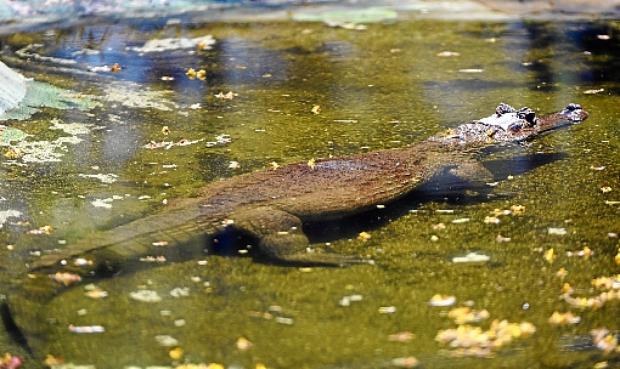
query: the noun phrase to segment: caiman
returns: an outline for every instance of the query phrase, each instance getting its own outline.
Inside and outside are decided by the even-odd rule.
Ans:
[[[169,261],[186,259],[204,254],[204,236],[214,237],[224,229],[233,229],[254,238],[260,254],[268,260],[282,264],[336,266],[360,262],[365,260],[330,253],[308,252],[309,241],[303,229],[304,222],[327,221],[351,216],[397,200],[445,170],[468,181],[490,181],[493,177],[475,157],[483,150],[491,146],[529,141],[545,133],[583,121],[589,115],[579,104],[570,104],[558,112],[539,117],[529,108],[516,109],[502,103],[491,116],[464,124],[411,146],[283,166],[275,169],[255,172],[211,183],[200,190],[197,197],[178,201],[160,212],[97,234],[63,249],[58,253],[45,255],[33,263],[28,277],[20,282],[15,295],[9,296],[9,307],[18,327],[24,328],[27,337],[39,330],[35,311],[40,304],[61,291],[66,286],[51,277],[56,273],[69,272],[84,279],[135,268],[145,256],[165,256]]]

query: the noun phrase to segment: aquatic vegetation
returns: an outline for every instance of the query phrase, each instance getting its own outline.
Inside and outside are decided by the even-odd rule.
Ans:
[[[63,110],[74,109],[85,111],[93,109],[101,105],[99,102],[94,100],[92,96],[86,95],[56,87],[46,83],[29,80],[26,83],[26,93],[19,105],[4,114],[0,115],[0,121],[13,120],[24,120],[29,118],[43,108],[51,108]]]
[[[142,46],[127,47],[128,50],[140,53],[167,52],[175,50],[198,48],[201,50],[210,50],[216,42],[212,35],[203,36],[194,38],[177,38],[155,39],[149,40]]]

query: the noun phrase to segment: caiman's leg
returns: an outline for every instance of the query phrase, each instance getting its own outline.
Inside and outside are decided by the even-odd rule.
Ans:
[[[469,182],[476,183],[486,183],[494,181],[494,175],[486,168],[485,168],[481,162],[471,157],[459,156],[457,161],[453,159],[453,165],[448,170],[449,173]]]
[[[266,207],[239,210],[229,216],[234,222],[232,227],[241,232],[246,233],[255,238],[259,241],[258,246],[261,254],[274,261],[286,264],[303,265],[342,266],[357,263],[368,263],[369,261],[357,258],[328,253],[312,253],[306,252],[310,242],[302,230],[302,222],[298,217],[282,210]]]

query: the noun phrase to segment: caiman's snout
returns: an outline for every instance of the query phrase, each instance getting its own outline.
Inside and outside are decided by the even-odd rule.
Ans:
[[[588,113],[582,108],[580,104],[571,103],[559,113],[566,119],[576,123],[576,122],[580,122],[588,118]]]

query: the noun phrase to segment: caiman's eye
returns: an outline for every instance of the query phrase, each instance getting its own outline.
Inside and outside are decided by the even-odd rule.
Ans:
[[[536,115],[534,111],[526,107],[520,109],[517,113],[518,118],[524,120],[531,126],[536,124]]]
[[[579,104],[574,103],[570,103],[565,109],[570,111],[579,110],[577,109],[582,109],[581,105]]]

